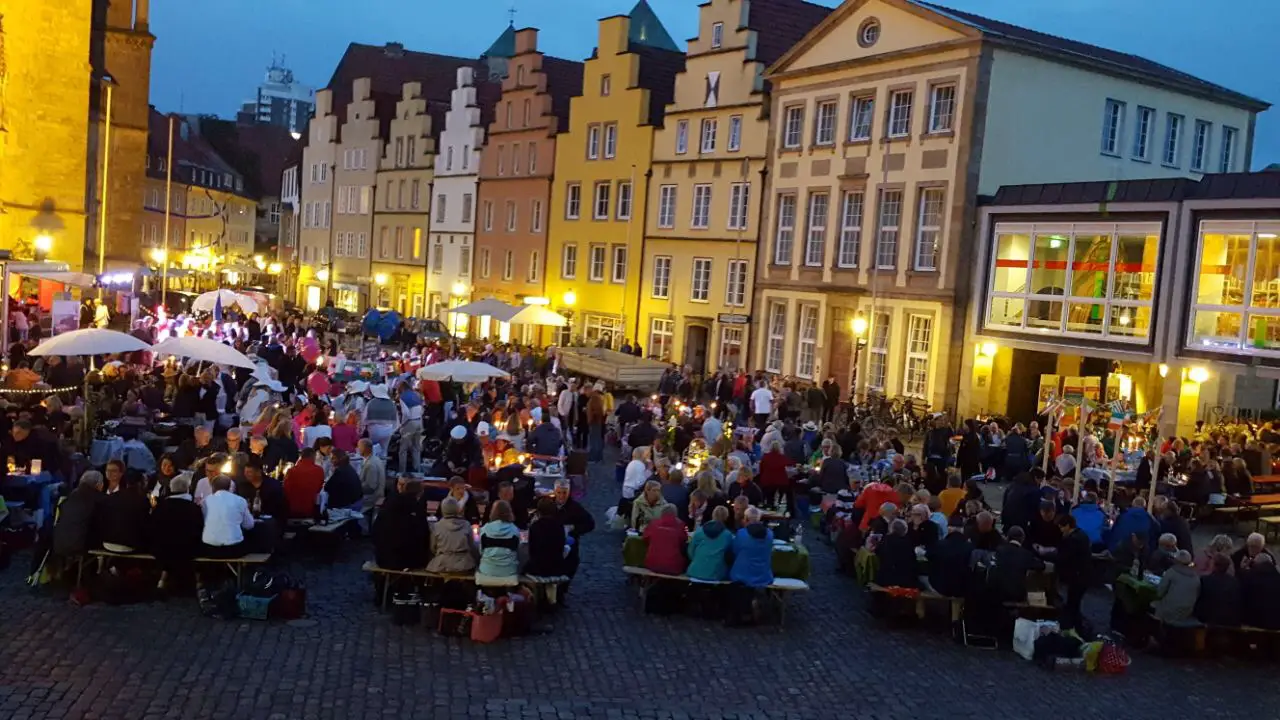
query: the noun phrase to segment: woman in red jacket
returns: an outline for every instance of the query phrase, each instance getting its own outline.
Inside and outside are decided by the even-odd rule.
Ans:
[[[782,442],[773,441],[759,463],[759,482],[764,492],[765,506],[772,506],[776,505],[779,494],[783,494],[786,499],[788,507],[794,507],[794,498],[787,469],[794,464],[793,460],[784,454]]]
[[[688,533],[685,524],[678,518],[677,509],[674,505],[668,505],[657,519],[646,525],[643,535],[648,544],[645,560],[645,568],[653,572],[668,575],[683,575],[687,566],[686,554]]]

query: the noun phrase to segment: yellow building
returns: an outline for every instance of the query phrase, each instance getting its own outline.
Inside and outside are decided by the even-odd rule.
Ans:
[[[627,15],[600,19],[598,46],[593,56],[585,62],[582,96],[571,98],[569,129],[557,137],[555,183],[552,192],[546,290],[554,309],[572,315],[568,332],[592,344],[602,343],[616,347],[641,332],[638,310],[643,272],[636,259],[643,257],[646,176],[650,169],[654,134],[662,122],[663,107],[671,101],[675,75],[683,68],[685,59],[644,0]]]
[[[427,100],[423,97],[421,82],[404,83],[401,99],[396,103],[394,118],[390,121],[388,138],[378,164],[374,210],[374,243],[372,248],[373,306],[394,309],[408,317],[422,317],[426,292],[426,249],[435,147]]]
[[[769,105],[762,71],[831,11],[827,8],[798,0],[755,1],[713,0],[701,4],[698,36],[690,40],[685,70],[676,76],[674,101],[666,107],[664,125],[655,135],[645,233],[640,341],[650,356],[691,366],[695,372],[745,368],[756,252],[769,140]]]

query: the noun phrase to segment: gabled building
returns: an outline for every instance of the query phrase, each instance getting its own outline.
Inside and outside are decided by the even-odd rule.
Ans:
[[[644,255],[644,219],[654,134],[662,126],[664,109],[672,100],[675,76],[686,62],[645,1],[641,0],[629,15],[608,17],[599,21],[598,47],[584,65],[581,95],[570,100],[569,128],[556,141],[555,181],[550,206],[550,233],[547,253],[551,263],[545,290],[552,308],[572,317],[561,342],[572,338],[616,348],[641,331],[639,309],[643,276],[640,260]]]
[[[645,229],[640,341],[650,356],[689,366],[696,372],[745,368],[756,253],[769,143],[770,106],[764,69],[831,12],[829,8],[798,0],[714,0],[701,4],[698,35],[689,40],[685,70],[676,76],[674,100],[666,106],[664,125],[655,135]]]
[[[480,160],[479,183],[480,210],[476,228],[476,256],[473,277],[476,297],[494,297],[513,304],[542,297],[547,269],[547,245],[552,185],[554,181],[557,134],[569,128],[569,98],[582,90],[583,63],[546,56],[537,49],[537,29],[527,28],[514,32],[514,44]],[[476,330],[478,337],[509,339],[510,328],[488,318],[478,318]],[[531,327],[522,341],[534,340]]]
[[[976,199],[1005,185],[1132,177],[1197,177],[1206,170],[1237,170],[1248,166],[1255,115],[1268,104],[1145,59],[1033,31],[918,0],[846,0],[770,68],[773,126],[766,238],[759,249],[754,324],[756,364],[768,372],[815,382],[832,376],[844,389],[921,399],[936,408],[956,407],[961,375],[964,310],[971,273]]]

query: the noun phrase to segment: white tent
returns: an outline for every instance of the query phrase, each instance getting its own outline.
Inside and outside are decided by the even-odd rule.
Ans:
[[[509,377],[510,374],[489,364],[470,361],[446,361],[425,366],[418,371],[417,378],[440,381],[479,382],[496,377]]]
[[[568,325],[568,319],[561,315],[541,305],[526,305],[515,309],[507,316],[496,316],[500,320],[511,324],[534,325],[561,327]]]
[[[229,346],[211,339],[196,337],[168,338],[151,349],[158,355],[167,355],[210,363],[256,370],[256,365],[249,357]]]
[[[259,310],[257,301],[252,298],[224,288],[204,293],[197,297],[192,304],[192,310],[211,312],[215,309],[218,298],[221,298],[221,303],[224,311],[237,304],[245,312],[255,312]]]
[[[90,328],[63,333],[42,342],[28,354],[39,356],[87,356],[149,350],[153,347],[133,336],[107,329]]]
[[[446,312],[474,316],[492,316],[501,319],[504,315],[512,313],[519,308],[493,298],[487,298],[450,309]]]

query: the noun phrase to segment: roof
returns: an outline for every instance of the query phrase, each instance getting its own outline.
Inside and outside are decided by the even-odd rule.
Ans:
[[[405,50],[399,43],[389,43],[383,47],[351,43],[338,64],[326,88],[333,92],[332,109],[341,117],[341,110],[352,100],[352,83],[363,76],[371,79],[371,92],[400,96],[405,82],[421,82],[423,98],[448,103],[456,83],[456,72],[459,67],[474,67],[479,78],[486,74],[477,58],[468,58]]]
[[[482,57],[510,58],[514,56],[516,36],[515,29],[513,24],[509,24],[494,42],[482,55]]]
[[[244,177],[243,173],[222,157],[209,141],[200,133],[199,122],[217,120],[173,114],[174,122],[173,147],[174,181],[188,184],[193,180],[179,171],[182,166],[194,166],[221,174],[230,173]],[[149,163],[147,175],[155,179],[164,180],[167,174],[160,169],[159,159],[168,157],[168,124],[170,115],[159,112],[151,105],[148,122],[148,153],[155,161]],[[279,182],[277,174],[275,185]]]
[[[1119,203],[1165,203],[1192,200],[1261,199],[1280,199],[1280,173],[1268,172],[1208,174],[1197,180],[1186,178],[1168,178],[1017,185],[1001,187],[994,196],[983,198],[981,204],[985,206],[1006,207],[1040,205],[1055,205]]]
[[[632,43],[627,50],[640,56],[639,86],[650,90],[648,124],[661,127],[666,106],[674,101],[675,76],[684,70],[687,57],[684,52],[663,50],[650,46]]]
[[[552,110],[558,121],[557,132],[566,132],[569,128],[571,98],[583,94],[584,63],[543,55],[541,69],[546,78],[546,89],[552,99]]]
[[[629,44],[646,46],[661,50],[683,53],[659,19],[646,0],[639,0],[629,13]]]
[[[1137,73],[1162,82],[1203,94],[1207,94],[1246,108],[1261,111],[1271,107],[1268,103],[1145,58],[1029,29],[921,0],[905,0],[914,5],[942,15],[952,20],[976,29],[988,37],[1049,54],[1084,59],[1126,74]]]
[[[768,67],[778,60],[784,53],[795,45],[811,30],[832,12],[833,8],[818,5],[802,0],[752,0],[746,25],[757,33],[756,60]]]
[[[256,158],[256,167],[239,167],[245,175],[246,187],[255,191],[262,196],[274,196],[279,194],[280,180],[289,155],[298,144],[287,128],[271,125],[238,125],[235,141],[244,154]]]

